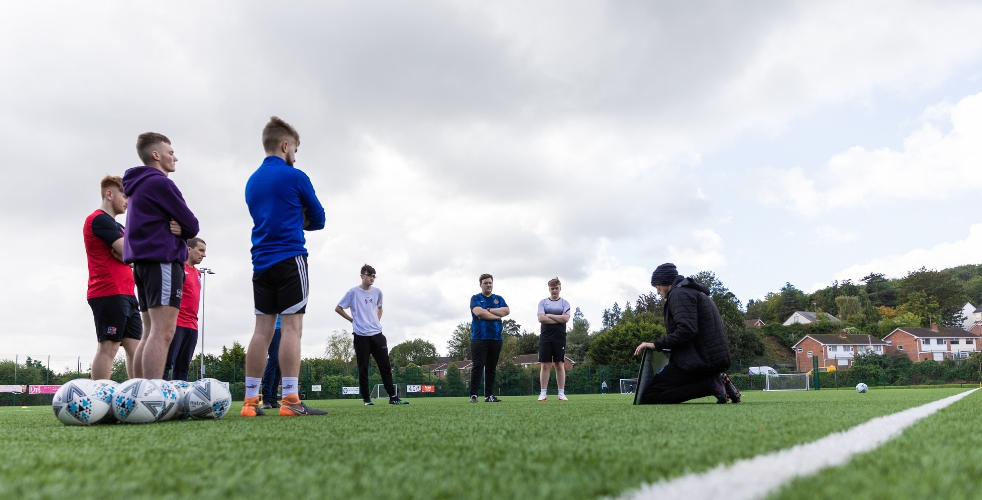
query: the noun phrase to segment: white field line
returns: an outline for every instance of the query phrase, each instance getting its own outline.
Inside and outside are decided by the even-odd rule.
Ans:
[[[875,449],[921,419],[927,417],[978,390],[973,389],[937,401],[889,415],[876,418],[847,430],[829,435],[814,442],[798,445],[788,449],[737,461],[729,466],[723,465],[702,473],[691,474],[649,485],[620,496],[625,500],[672,499],[710,499],[747,500],[763,498],[796,477],[812,475],[825,468],[844,464],[854,455]]]

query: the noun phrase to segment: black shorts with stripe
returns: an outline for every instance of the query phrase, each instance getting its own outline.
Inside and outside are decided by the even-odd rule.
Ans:
[[[163,305],[180,309],[181,304],[183,287],[185,278],[184,264],[176,262],[165,263],[142,261],[138,261],[133,264],[134,275],[140,311],[146,311],[150,308]]]
[[[550,339],[540,340],[538,356],[538,361],[541,363],[556,362],[565,362],[565,356],[566,340],[564,339]]]
[[[125,338],[140,340],[142,336],[142,320],[136,297],[129,295],[114,295],[87,299],[93,313],[98,342],[109,341],[119,343]]]
[[[261,273],[254,273],[253,277],[254,303],[256,314],[304,314],[307,304],[309,287],[306,255],[300,255],[280,261]]]

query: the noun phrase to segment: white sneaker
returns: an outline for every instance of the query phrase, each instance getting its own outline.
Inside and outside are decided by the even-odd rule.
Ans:
[[[558,396],[558,400],[563,401],[568,401],[568,398],[563,394],[562,394]]]
[[[544,395],[540,395],[538,399],[538,401],[542,402],[543,401],[547,401],[548,397]]]

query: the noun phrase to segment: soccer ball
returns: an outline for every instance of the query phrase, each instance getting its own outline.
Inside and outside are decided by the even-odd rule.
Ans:
[[[96,424],[113,423],[116,421],[113,413],[111,410],[112,399],[119,384],[115,381],[104,379],[94,381],[96,389],[92,396],[101,400],[111,408],[103,418],[96,422]]]
[[[52,408],[57,418],[66,425],[90,425],[100,422],[110,411],[110,407],[100,396],[96,395],[97,385],[91,379],[76,379],[61,386],[54,396],[52,402]]]
[[[867,384],[863,383],[859,383],[856,387],[856,391],[859,393],[867,393],[868,389],[868,388]]]
[[[178,389],[169,381],[158,379],[152,380],[158,387],[164,400],[164,405],[157,420],[162,421],[172,420],[179,412],[179,406],[178,402],[180,397],[183,396],[183,392]]]
[[[190,414],[185,406],[185,393],[194,386],[194,383],[185,381],[170,381],[177,391],[177,413],[170,419],[175,420],[181,420],[190,418]]]
[[[231,394],[220,381],[210,378],[205,378],[195,383],[185,392],[183,404],[192,419],[221,419],[228,410],[231,402]]]
[[[123,423],[152,423],[158,419],[165,404],[165,400],[159,387],[153,381],[140,378],[135,378],[122,383],[116,388],[112,404],[112,410],[115,417]]]

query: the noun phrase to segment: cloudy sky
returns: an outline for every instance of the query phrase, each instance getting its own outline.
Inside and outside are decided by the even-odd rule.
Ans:
[[[297,166],[309,174],[327,211],[327,229],[308,234],[312,290],[303,339],[304,356],[321,355],[330,332],[349,326],[332,311],[345,290],[357,284],[360,264],[375,265],[386,305],[383,323],[391,344],[420,336],[443,350],[455,324],[469,320],[468,298],[478,291],[477,275],[490,271],[519,324],[535,330],[535,306],[553,275],[564,280],[564,296],[597,326],[603,309],[648,291],[648,277],[657,264],[673,260],[685,274],[712,269],[744,302],[791,283],[803,289],[876,271],[898,278],[911,268],[977,263],[982,237],[982,53],[982,7],[975,3],[848,2],[666,3],[636,2],[374,2],[270,4],[238,1],[143,3],[7,3],[0,18],[0,150],[3,258],[6,263],[0,354],[93,356],[96,343],[85,295],[87,274],[80,226],[99,203],[98,180],[139,164],[133,147],[138,133],[153,130],[170,136],[179,159],[174,179],[200,221],[214,275],[207,283],[206,351],[249,340],[252,328],[250,222],[243,195],[246,180],[263,159],[260,131],[271,114],[289,120],[302,134]]]

